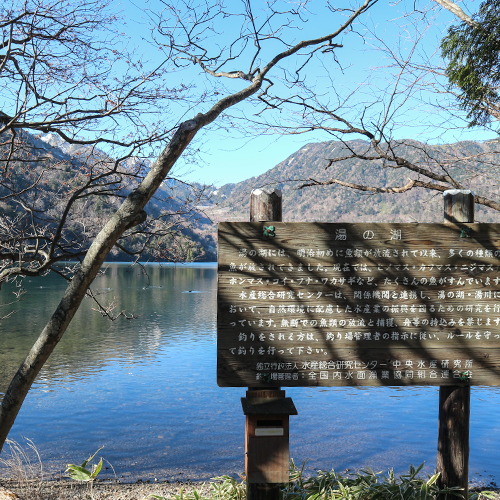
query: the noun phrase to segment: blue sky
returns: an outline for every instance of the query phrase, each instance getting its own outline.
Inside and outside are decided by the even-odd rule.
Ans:
[[[344,98],[359,87],[341,111],[355,120],[367,106],[374,116],[381,112],[378,102],[392,89],[396,78],[394,70],[386,66],[391,62],[379,46],[385,45],[387,49],[396,49],[403,57],[412,49],[414,37],[421,36],[413,59],[416,63],[437,52],[443,31],[454,17],[431,1],[420,5],[422,11],[434,7],[428,15],[429,21],[415,25],[415,14],[406,16],[413,11],[413,1],[390,2],[386,0],[379,0],[356,27],[357,32],[342,36],[340,40],[345,46],[335,51],[343,71],[330,58],[324,67],[317,61],[312,61],[308,76],[323,100],[335,101],[338,95]],[[241,103],[235,110],[241,129],[229,126],[226,131],[214,125],[198,133],[195,145],[200,151],[197,165],[183,159],[176,164],[175,173],[185,180],[221,185],[230,182],[238,182],[267,171],[289,156],[306,143],[336,139],[325,132],[317,131],[301,135],[266,134],[251,130],[243,117],[254,117],[255,109],[248,103]],[[424,84],[413,92],[414,97],[401,105],[396,114],[393,135],[396,139],[411,138],[434,143],[471,139],[485,140],[495,137],[494,133],[479,129],[461,130],[462,122],[448,117],[445,112],[428,105],[429,101],[441,103],[440,98],[429,92]],[[147,15],[142,6],[135,5],[128,0],[114,4],[126,19],[125,31],[139,50],[153,62],[160,59],[161,54],[152,50],[148,44]],[[317,36],[333,30],[343,18],[324,11],[325,2],[313,1],[308,4],[309,23],[295,35],[298,39]],[[195,67],[173,75],[174,80],[196,85],[200,89],[209,89],[214,84],[199,74]],[[164,119],[178,120],[182,115],[185,119],[208,109],[209,103],[200,102],[188,109],[178,108],[178,116],[168,116]],[[211,37],[207,44],[227,46],[234,36],[230,26],[221,27],[221,32]],[[271,118],[278,123],[293,123],[293,117],[284,113],[278,113]],[[144,5],[153,12],[160,12],[164,7],[159,0],[151,0]],[[243,87],[243,82],[233,81],[225,82],[230,89],[237,90]],[[475,11],[479,2],[461,3],[464,10]],[[256,12],[264,2],[258,0],[251,3]],[[229,7],[241,3],[237,0],[228,0]],[[340,0],[336,3],[342,6],[353,3]],[[276,51],[276,45],[262,59]],[[247,69],[237,64],[232,69]]]

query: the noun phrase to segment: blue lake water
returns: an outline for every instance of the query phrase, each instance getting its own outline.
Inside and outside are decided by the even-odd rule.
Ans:
[[[34,441],[47,468],[53,471],[63,470],[66,463],[79,463],[104,444],[100,454],[112,465],[118,478],[127,481],[140,479],[203,480],[222,474],[238,474],[244,471],[244,419],[239,399],[246,394],[244,388],[219,388],[216,383],[216,300],[217,272],[215,264],[204,264],[147,266],[148,277],[138,268],[112,263],[92,286],[103,302],[116,301],[116,311],[126,310],[140,317],[133,320],[121,318],[113,322],[100,317],[87,298],[29,394],[9,437],[18,441],[26,437]],[[410,464],[426,463],[425,470],[431,474],[436,465],[438,410],[438,388],[371,388],[288,388],[287,395],[293,398],[299,414],[290,418],[290,455],[298,464],[307,459],[307,469],[334,469],[340,472],[369,466],[379,472],[393,467],[396,473],[405,472]],[[56,275],[25,282],[24,299],[11,307],[18,312],[0,323],[0,374],[4,383],[12,375],[57,304],[66,283]],[[470,479],[481,484],[500,483],[500,388],[473,387],[471,392]],[[1,293],[1,303],[9,301],[9,289],[5,286]],[[111,467],[104,474],[113,476]]]

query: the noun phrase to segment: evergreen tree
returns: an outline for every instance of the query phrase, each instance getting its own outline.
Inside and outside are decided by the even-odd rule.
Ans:
[[[500,120],[500,97],[499,93],[500,71],[500,0],[487,0],[482,3],[478,12],[473,17],[471,22],[462,22],[457,26],[451,26],[446,37],[442,41],[441,45],[443,56],[449,60],[446,72],[451,85],[460,88],[458,96],[461,102],[461,108],[467,111],[471,126],[488,124],[492,116]]]

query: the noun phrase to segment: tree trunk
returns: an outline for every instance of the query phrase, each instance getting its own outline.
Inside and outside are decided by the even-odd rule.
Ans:
[[[88,251],[84,260],[68,286],[57,308],[13,378],[4,396],[0,409],[0,453],[27,394],[39,372],[62,337],[66,329],[79,307],[88,289],[104,262],[109,252],[123,233],[128,229],[145,221],[147,216],[144,208],[168,174],[173,166],[199,130],[216,119],[227,108],[247,98],[258,90],[262,80],[257,77],[253,83],[241,91],[224,98],[215,105],[205,114],[199,114],[193,119],[182,123],[167,146],[155,162],[146,176],[136,189],[130,193],[122,205],[99,233]]]
[[[333,32],[315,39],[303,40],[292,46],[287,45],[285,50],[277,54],[261,68],[255,68],[250,75],[241,71],[221,72],[215,73],[193,57],[191,62],[202,65],[203,70],[215,77],[237,78],[250,83],[240,91],[224,97],[205,113],[200,113],[191,120],[186,121],[181,124],[168,145],[155,162],[142,182],[126,199],[122,205],[97,236],[86,255],[84,261],[67,288],[60,303],[13,379],[5,395],[0,408],[0,451],[28,392],[39,371],[59,341],[78,308],[88,288],[97,274],[110,250],[126,230],[144,221],[146,217],[144,210],[147,203],[164,180],[175,163],[200,129],[213,122],[221,113],[256,93],[262,86],[264,80],[272,84],[266,77],[270,70],[287,58],[309,48],[311,54],[315,52],[317,47],[324,44],[331,47],[333,39],[345,32],[360,15],[368,10],[375,2],[371,0],[366,0]]]

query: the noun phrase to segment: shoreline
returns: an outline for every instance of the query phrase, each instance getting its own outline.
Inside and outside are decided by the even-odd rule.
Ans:
[[[209,483],[178,482],[172,483],[168,482],[156,483],[144,482],[124,483],[114,480],[107,480],[95,481],[92,485],[69,480],[61,480],[43,481],[31,480],[27,481],[7,480],[1,479],[0,484],[0,500],[87,500],[91,497],[95,500],[143,500],[152,499],[151,495],[158,495],[169,499],[180,493],[181,489],[186,493],[190,493],[195,489],[202,494],[207,494],[209,490]]]
[[[182,488],[184,494],[188,494],[195,490],[202,495],[207,495],[210,491],[210,482],[194,482],[189,480],[185,482],[179,480],[172,482],[167,481],[163,482],[138,481],[134,483],[125,483],[118,480],[97,480],[91,485],[87,483],[78,482],[66,479],[47,480],[43,481],[35,479],[29,480],[2,479],[0,481],[0,500],[86,500],[90,498],[94,500],[145,500],[152,499],[152,495],[164,497],[169,500],[180,494]],[[470,485],[468,493],[488,491],[494,492],[494,500],[500,500],[500,487],[474,486]]]

